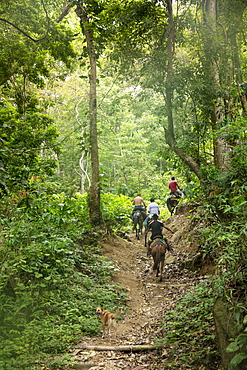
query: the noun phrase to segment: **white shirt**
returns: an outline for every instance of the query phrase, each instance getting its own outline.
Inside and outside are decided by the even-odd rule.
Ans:
[[[149,212],[152,217],[154,213],[155,214],[159,215],[159,207],[157,203],[153,202],[149,204],[148,208],[148,212]]]

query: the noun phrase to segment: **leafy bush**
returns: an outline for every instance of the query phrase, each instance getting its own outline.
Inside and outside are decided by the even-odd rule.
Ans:
[[[240,364],[244,366],[247,356],[245,347],[247,342],[245,323],[247,321],[242,318],[246,316],[246,298],[247,278],[246,259],[247,247],[246,243],[247,227],[246,221],[247,213],[247,188],[243,180],[246,176],[246,143],[240,140],[238,145],[236,139],[237,132],[233,126],[228,133],[229,137],[235,145],[229,157],[230,164],[229,170],[221,173],[215,173],[215,176],[211,178],[211,185],[204,200],[204,226],[201,230],[201,249],[204,257],[210,258],[216,268],[217,274],[213,280],[214,282],[213,288],[216,293],[228,301],[240,328],[241,332],[228,347],[229,352],[237,352],[230,362],[229,369],[234,369]],[[241,128],[243,133],[245,129]]]
[[[130,217],[132,210],[132,203],[129,197],[122,195],[116,195],[109,193],[104,193],[101,195],[102,205],[102,216],[105,221],[111,221],[111,224],[114,224],[115,228],[124,227],[129,227],[131,218]]]
[[[103,304],[113,311],[126,300],[123,291],[109,282],[113,268],[112,264],[101,255],[97,240],[91,245],[85,242],[87,236],[91,234],[88,222],[88,215],[86,195],[78,195],[71,197],[64,194],[54,194],[50,195],[39,193],[39,196],[32,195],[28,208],[24,202],[15,207],[16,202],[5,208],[6,213],[2,210],[2,244],[0,248],[0,256],[2,263],[0,278],[0,349],[1,354],[0,369],[31,369],[42,368],[41,364],[48,363],[56,354],[60,356],[65,351],[69,344],[76,342],[84,335],[99,335],[100,326],[95,315],[95,307]],[[68,363],[68,357],[56,358],[60,365]],[[114,215],[116,211],[114,207],[109,211],[105,210],[110,215]]]

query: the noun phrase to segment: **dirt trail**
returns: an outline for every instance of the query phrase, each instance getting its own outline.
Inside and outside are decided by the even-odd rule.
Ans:
[[[114,282],[127,289],[128,301],[128,307],[123,320],[118,322],[117,334],[117,338],[110,340],[99,337],[95,338],[83,338],[82,344],[97,346],[118,346],[122,345],[151,344],[158,337],[163,337],[162,323],[163,311],[172,309],[174,302],[174,298],[179,295],[183,295],[188,288],[196,284],[197,277],[192,278],[187,270],[180,270],[177,262],[179,258],[180,248],[174,241],[180,239],[176,234],[181,233],[185,220],[183,218],[180,228],[177,220],[174,236],[168,230],[165,235],[171,239],[175,248],[172,253],[168,252],[166,256],[166,263],[163,281],[160,283],[152,271],[153,262],[151,257],[147,257],[143,237],[138,241],[133,234],[129,234],[131,240],[127,241],[119,237],[108,237],[107,241],[103,243],[103,253],[115,262]],[[167,350],[164,348],[158,351],[126,352],[104,351],[75,350],[75,359],[77,363],[75,368],[80,369],[103,370],[125,369],[140,370],[144,369],[153,370],[165,369],[168,360],[167,355]]]

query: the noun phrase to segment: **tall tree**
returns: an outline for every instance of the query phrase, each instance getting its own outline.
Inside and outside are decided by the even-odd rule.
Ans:
[[[213,137],[214,158],[215,166],[222,172],[225,168],[224,152],[230,152],[229,145],[219,133],[220,127],[224,126],[224,122],[234,120],[233,110],[236,110],[240,100],[244,111],[245,111],[245,100],[242,93],[233,95],[234,88],[232,87],[238,85],[238,91],[242,90],[240,87],[242,82],[241,75],[241,66],[238,47],[237,36],[241,31],[241,26],[243,13],[247,6],[247,2],[242,0],[235,1],[233,6],[232,1],[226,0],[222,2],[215,0],[203,0],[202,5],[202,38],[205,58],[204,61],[205,74],[207,75],[208,89],[212,92],[208,102],[211,112],[210,118]]]
[[[100,196],[100,189],[99,166],[98,146],[97,129],[97,113],[96,74],[96,52],[94,42],[94,35],[93,26],[89,18],[85,5],[86,5],[84,1],[78,1],[76,9],[76,13],[80,19],[82,30],[86,38],[87,47],[90,64],[89,78],[90,86],[89,100],[90,144],[91,160],[92,178],[91,185],[89,189],[89,199],[90,219],[92,225],[96,225],[101,223]]]
[[[5,177],[5,183],[9,191],[22,188],[28,185],[28,181],[33,175],[50,174],[55,165],[54,153],[58,147],[54,146],[57,133],[51,125],[52,119],[43,114],[44,108],[42,101],[38,99],[35,89],[44,87],[45,81],[50,75],[50,66],[58,60],[68,67],[75,54],[71,46],[72,34],[66,27],[59,27],[49,20],[48,13],[44,2],[33,0],[29,2],[8,0],[0,3],[1,16],[0,21],[0,45],[1,51],[0,74],[0,85],[1,99],[0,112],[1,150],[0,154],[1,168],[1,178]]]
[[[202,180],[202,175],[200,171],[200,167],[198,163],[187,153],[177,145],[174,131],[173,116],[173,105],[172,101],[173,91],[172,85],[173,87],[172,79],[173,81],[173,56],[175,48],[175,25],[173,19],[173,7],[172,0],[166,0],[168,17],[167,36],[167,76],[165,84],[165,90],[167,110],[168,125],[165,131],[166,142],[170,147],[186,164],[192,172],[194,172],[199,179]]]

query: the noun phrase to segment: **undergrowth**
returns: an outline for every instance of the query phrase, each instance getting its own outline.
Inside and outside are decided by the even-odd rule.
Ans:
[[[83,335],[94,336],[99,334],[100,327],[95,314],[95,306],[104,306],[112,312],[118,307],[125,304],[125,292],[119,287],[110,283],[111,274],[114,267],[101,253],[98,240],[101,235],[91,231],[88,221],[88,214],[86,196],[44,195],[20,202],[16,205],[9,199],[1,204],[1,239],[0,256],[1,260],[0,283],[0,368],[4,370],[33,369],[59,369],[70,363],[70,356],[66,354],[68,346],[79,341]],[[119,212],[119,201],[117,198],[115,209],[113,196],[109,201],[111,205],[111,211],[107,207],[108,198],[106,194],[104,204],[103,215],[107,213],[112,217]],[[129,211],[127,205],[125,211]]]
[[[210,282],[206,280],[196,286],[191,290],[185,293],[185,295],[176,299],[172,310],[166,311],[164,315],[163,324],[164,338],[158,342],[167,348],[168,358],[166,365],[168,368],[179,369],[184,368],[185,363],[191,369],[197,370],[203,363],[207,369],[215,370],[215,363],[219,360],[215,343],[215,337],[212,310],[215,298]]]

